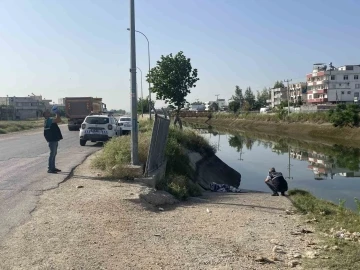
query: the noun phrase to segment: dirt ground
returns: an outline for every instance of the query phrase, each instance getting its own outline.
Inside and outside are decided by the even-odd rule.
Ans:
[[[90,158],[75,170],[73,177],[55,189],[48,191],[43,194],[30,220],[14,230],[4,242],[0,244],[0,269],[185,269],[287,269],[290,261],[302,263],[300,257],[313,250],[311,245],[313,234],[298,233],[303,229],[310,229],[299,220],[299,216],[285,210],[291,210],[291,203],[287,197],[272,197],[268,194],[260,193],[207,193],[201,198],[194,199],[171,206],[155,207],[140,200],[139,195],[150,190],[140,184],[101,180],[101,174],[90,167]],[[267,263],[261,263],[261,256],[271,260]],[[301,265],[294,268],[301,269]]]

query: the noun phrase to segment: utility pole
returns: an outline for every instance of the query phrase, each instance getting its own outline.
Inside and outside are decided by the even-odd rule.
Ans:
[[[290,114],[290,103],[289,101],[290,97],[289,82],[293,80],[292,79],[288,79],[283,81],[287,83],[287,93],[288,107],[288,117]]]
[[[138,140],[137,117],[137,99],[136,68],[137,70],[136,63],[136,54],[135,31],[135,13],[134,0],[130,0],[130,42],[131,66],[130,70],[131,74],[131,116],[132,120],[131,135],[131,161],[132,165],[138,165],[139,160],[138,159]]]

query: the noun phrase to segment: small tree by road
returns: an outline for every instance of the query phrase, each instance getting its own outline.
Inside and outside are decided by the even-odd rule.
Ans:
[[[181,129],[182,125],[179,115],[180,111],[186,105],[186,96],[191,92],[191,88],[196,87],[196,83],[199,79],[197,69],[193,69],[191,63],[190,58],[186,58],[186,57],[181,50],[176,55],[170,54],[166,56],[162,55],[156,66],[150,70],[150,74],[147,77],[147,81],[153,84],[151,91],[156,94],[157,99],[163,100],[171,105],[175,107],[176,114],[174,124],[175,126],[178,122]]]

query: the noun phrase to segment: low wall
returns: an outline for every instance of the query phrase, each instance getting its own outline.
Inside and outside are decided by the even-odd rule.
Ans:
[[[209,190],[211,182],[214,182],[220,184],[227,184],[235,187],[239,187],[241,180],[241,174],[232,168],[230,167],[219,158],[215,155],[207,156],[203,156],[196,152],[187,151],[189,152],[187,154],[190,160],[190,164],[194,171],[194,175],[193,178],[197,184],[198,184],[204,189]]]

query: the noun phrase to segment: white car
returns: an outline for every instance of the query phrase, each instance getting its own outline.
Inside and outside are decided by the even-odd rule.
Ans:
[[[119,122],[118,122],[121,129],[121,133],[124,134],[129,134],[131,132],[132,126],[131,121],[131,117],[127,116],[122,116],[119,118]]]
[[[79,131],[80,145],[84,147],[87,141],[96,142],[103,142],[107,141],[112,138],[120,135],[120,129],[117,121],[115,117],[106,115],[88,115],[85,119],[81,126],[80,133]]]

